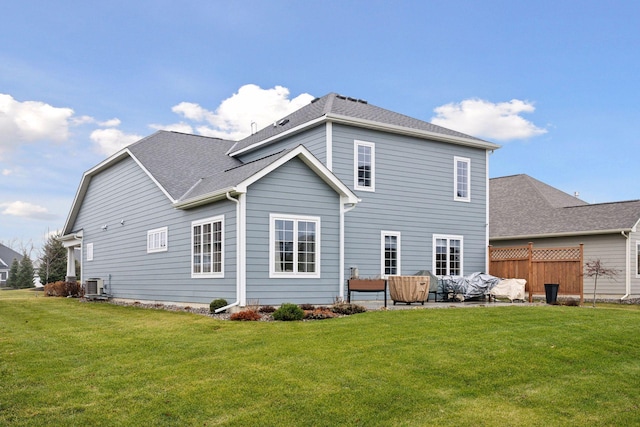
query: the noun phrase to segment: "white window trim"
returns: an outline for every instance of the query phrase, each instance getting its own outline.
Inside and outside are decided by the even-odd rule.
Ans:
[[[191,239],[191,256],[189,264],[191,273],[191,278],[224,278],[225,264],[225,232],[224,215],[223,215],[192,221],[190,229]],[[216,222],[221,222],[221,271],[217,272],[195,273],[193,270],[194,248],[194,243],[193,228],[196,226]]]
[[[374,143],[357,140],[354,140],[354,189],[364,191],[375,192],[375,145]],[[360,186],[358,176],[358,146],[365,146],[371,148],[371,186]]]
[[[151,253],[164,252],[168,251],[168,227],[163,227],[154,229],[147,231],[147,253]],[[155,235],[160,235],[160,247],[152,247],[152,241],[151,237]],[[164,233],[164,246],[162,246],[162,236]]]
[[[92,243],[88,243],[85,245],[86,255],[86,261],[93,261],[94,257],[94,244]]]
[[[450,274],[450,269],[448,256],[449,252],[449,244],[450,240],[460,240],[460,272],[459,276],[464,276],[464,240],[463,236],[459,235],[450,235],[434,234],[432,241],[432,271],[435,276],[436,274],[436,244],[438,239],[447,239],[447,270]]]
[[[401,275],[401,233],[393,231],[386,231],[382,230],[381,233],[381,277],[386,278],[389,276],[385,272],[386,265],[385,260],[386,249],[385,242],[385,238],[388,236],[392,236],[397,237],[397,271],[395,275]]]
[[[269,278],[284,278],[288,277],[295,278],[320,278],[321,264],[321,222],[320,217],[285,214],[270,214],[269,225]],[[297,240],[298,236],[297,229],[297,221],[316,222],[316,237],[315,241],[316,271],[312,273],[306,272],[297,272],[298,256],[298,252],[294,250],[294,267],[296,271],[292,272],[281,272],[275,271],[275,220],[284,220],[295,221],[296,225],[294,231],[294,247],[297,247]]]
[[[455,156],[454,159],[454,187],[453,185],[454,199],[455,201],[459,201],[470,202],[471,200],[471,159],[467,158]],[[466,179],[467,193],[466,197],[462,197],[458,195],[458,169],[457,167],[459,162],[467,163],[467,175]]]

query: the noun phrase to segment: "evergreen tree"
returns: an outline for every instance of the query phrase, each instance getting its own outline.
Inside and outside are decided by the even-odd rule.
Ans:
[[[24,252],[21,262],[20,261],[15,287],[20,289],[29,288],[33,287],[34,270],[32,261],[28,255]]]
[[[17,259],[18,258],[14,258],[9,271],[8,276],[6,283],[7,286],[13,288],[17,288],[17,278],[19,270],[19,263]]]
[[[59,235],[51,235],[47,240],[43,248],[41,257],[39,259],[40,263],[39,264],[38,274],[42,284],[52,283],[58,281],[62,281],[66,280],[67,257],[67,252],[61,241],[58,240]]]

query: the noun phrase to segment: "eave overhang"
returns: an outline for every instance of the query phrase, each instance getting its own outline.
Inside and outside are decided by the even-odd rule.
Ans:
[[[554,238],[561,237],[589,236],[592,235],[620,234],[622,232],[635,232],[635,226],[631,228],[612,229],[604,230],[574,231],[570,232],[547,233],[535,234],[490,237],[489,241],[523,240],[528,239]]]
[[[501,146],[497,144],[472,138],[468,138],[400,126],[347,116],[328,113],[322,116],[304,123],[293,128],[273,136],[250,145],[242,149],[236,151],[232,148],[227,154],[234,156],[249,152],[262,146],[296,134],[325,122],[329,122],[375,130],[442,142],[487,150],[495,150],[500,148]]]

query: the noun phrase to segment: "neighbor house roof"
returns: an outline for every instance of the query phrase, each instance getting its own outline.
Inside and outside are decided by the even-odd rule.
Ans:
[[[6,269],[10,268],[11,264],[12,264],[14,259],[21,261],[23,257],[22,255],[10,248],[0,243],[0,269]]]
[[[240,154],[277,140],[281,137],[288,136],[328,121],[410,135],[423,138],[439,140],[458,144],[474,146],[489,149],[497,149],[498,145],[455,131],[420,120],[373,105],[364,100],[347,97],[334,93],[330,93],[320,98],[316,98],[309,104],[284,117],[255,133],[237,142],[229,152],[232,156]]]
[[[499,240],[567,235],[600,234],[634,230],[640,219],[640,200],[595,204],[590,204],[526,175],[525,174],[490,179],[490,240]]]

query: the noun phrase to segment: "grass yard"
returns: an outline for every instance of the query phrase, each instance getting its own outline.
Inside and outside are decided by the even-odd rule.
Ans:
[[[0,425],[23,426],[102,426],[138,425],[153,426],[343,426],[473,426],[640,425],[640,311],[633,307],[618,306],[578,307],[548,306],[522,306],[461,309],[377,311],[336,319],[306,322],[232,322],[186,313],[125,307],[102,303],[82,303],[74,299],[36,297],[32,291],[1,291],[0,296]]]

